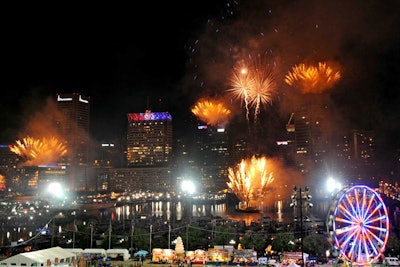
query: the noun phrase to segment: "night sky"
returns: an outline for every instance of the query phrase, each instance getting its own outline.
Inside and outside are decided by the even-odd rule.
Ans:
[[[92,120],[91,134],[95,140],[125,138],[126,114],[132,112],[143,112],[148,108],[154,111],[170,111],[180,129],[190,117],[190,107],[201,97],[223,97],[234,65],[238,60],[259,54],[268,54],[275,67],[278,93],[272,102],[262,109],[263,116],[268,117],[268,131],[278,134],[287,121],[291,106],[302,98],[292,88],[283,82],[283,78],[293,65],[306,62],[331,61],[340,63],[342,75],[340,82],[326,92],[335,110],[334,128],[377,130],[377,144],[382,151],[393,152],[400,147],[400,101],[399,97],[400,57],[400,2],[396,0],[382,1],[330,1],[256,0],[252,1],[188,1],[184,3],[162,2],[154,1],[126,6],[114,4],[86,6],[9,6],[2,24],[2,84],[3,96],[0,101],[0,142],[11,142],[25,134],[24,125],[34,113],[43,109],[47,97],[54,98],[56,94],[77,92],[91,97]]]

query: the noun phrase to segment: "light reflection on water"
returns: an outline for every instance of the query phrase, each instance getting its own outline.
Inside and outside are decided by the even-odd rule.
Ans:
[[[122,206],[113,208],[108,212],[100,214],[103,220],[110,219],[110,213],[115,215],[114,217],[116,221],[130,220],[136,215],[142,214],[154,217],[161,218],[165,221],[175,221],[190,220],[191,218],[208,217],[220,217],[227,220],[244,221],[248,225],[252,222],[259,222],[263,216],[267,216],[276,221],[284,223],[293,221],[295,214],[295,210],[289,207],[289,203],[281,200],[277,200],[267,206],[260,202],[259,212],[250,213],[237,211],[234,206],[226,203],[216,204],[197,204],[184,202],[180,201],[176,202],[166,201],[155,201],[147,203],[133,204],[129,204]],[[311,215],[325,220],[330,204],[327,202],[321,202],[314,205],[312,210],[304,209],[303,215]]]

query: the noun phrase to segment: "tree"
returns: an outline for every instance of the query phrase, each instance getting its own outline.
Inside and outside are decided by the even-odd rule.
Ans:
[[[395,255],[399,255],[400,253],[400,240],[399,238],[394,231],[391,231],[389,235],[389,236],[386,248],[386,254]]]
[[[285,251],[290,251],[293,249],[293,245],[292,244],[295,238],[292,232],[286,232],[284,233],[277,233],[275,239],[274,237],[271,243],[272,243],[272,248],[273,250],[282,252]]]
[[[327,250],[328,250],[332,247],[331,246],[328,240],[324,235],[320,234],[313,233],[306,236],[303,240],[303,246],[304,252],[308,253],[312,255],[324,256]]]
[[[242,248],[252,248],[257,251],[262,251],[265,249],[266,245],[265,238],[264,240],[263,236],[257,233],[253,232],[247,232],[242,238],[240,242],[242,246]]]
[[[133,237],[133,243],[137,250],[139,249],[143,249],[148,250],[150,244],[149,243],[149,233],[146,229],[137,227],[135,230]]]

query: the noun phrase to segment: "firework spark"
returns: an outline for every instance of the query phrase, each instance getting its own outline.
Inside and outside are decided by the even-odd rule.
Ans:
[[[25,159],[27,165],[43,165],[54,164],[56,161],[67,153],[67,150],[63,143],[56,138],[55,137],[49,138],[36,139],[28,136],[21,140],[17,140],[15,145],[9,145],[10,151],[11,151]]]
[[[228,186],[239,199],[247,207],[252,207],[255,200],[264,194],[274,179],[271,172],[269,172],[269,166],[267,166],[267,157],[262,157],[258,158],[254,156],[249,159],[243,159],[237,167],[228,169],[228,176],[229,180],[227,183]]]
[[[251,59],[247,61],[241,61],[234,67],[233,74],[231,78],[231,88],[227,90],[236,98],[244,102],[246,110],[246,119],[249,120],[249,109],[254,107],[254,121],[257,121],[257,117],[260,112],[261,105],[267,106],[266,105],[271,102],[273,96],[276,92],[276,84],[271,67],[266,60],[259,56],[254,59]]]
[[[338,67],[330,66],[324,62],[319,62],[317,66],[310,66],[303,64],[295,65],[292,69],[285,77],[285,82],[290,85],[294,87],[299,88],[303,94],[309,93],[313,93],[315,94],[320,93],[327,89],[332,87],[341,77],[340,70],[339,72]]]
[[[231,114],[231,111],[225,107],[223,103],[216,100],[212,100],[200,99],[191,110],[193,114],[194,114],[201,120],[206,123],[210,125],[216,126],[221,125],[219,126],[225,125],[228,121]]]

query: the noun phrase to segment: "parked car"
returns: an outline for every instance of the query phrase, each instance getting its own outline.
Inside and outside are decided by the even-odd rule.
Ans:
[[[385,257],[384,262],[385,266],[400,266],[400,260],[396,257]]]

